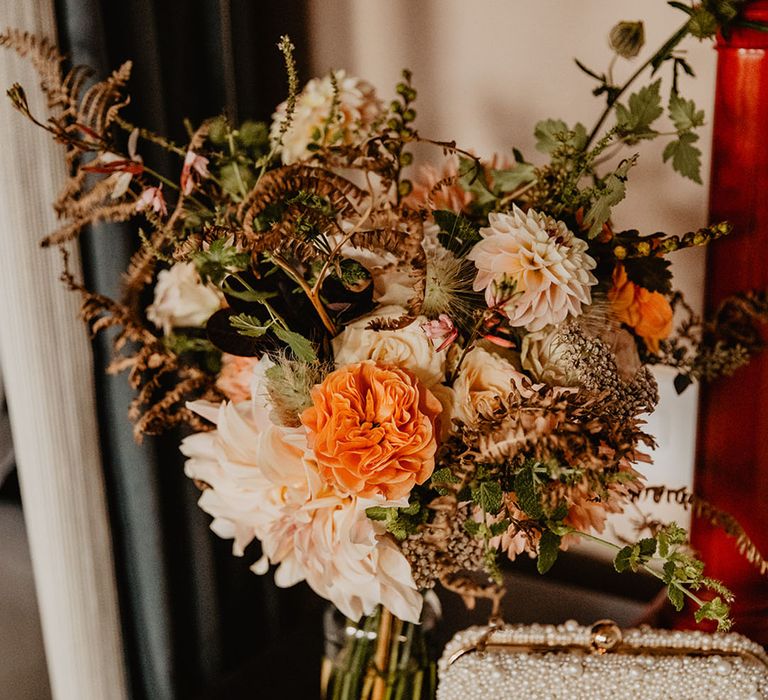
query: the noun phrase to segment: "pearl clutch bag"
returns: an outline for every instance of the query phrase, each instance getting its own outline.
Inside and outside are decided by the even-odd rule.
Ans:
[[[455,700],[524,698],[534,700],[619,700],[625,698],[635,700],[768,700],[768,657],[762,647],[737,634],[657,630],[646,626],[623,631],[612,621],[602,621],[589,628],[570,621],[560,625],[496,625],[469,628],[456,634],[446,647],[439,664],[438,700]]]

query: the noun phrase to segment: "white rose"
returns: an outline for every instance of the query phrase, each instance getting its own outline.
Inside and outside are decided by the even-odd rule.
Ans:
[[[365,328],[371,320],[377,318],[396,318],[404,313],[401,308],[389,306],[381,309],[352,323],[332,341],[336,365],[338,367],[367,360],[373,360],[381,364],[399,367],[409,370],[429,388],[445,381],[446,351],[437,352],[420,325],[427,320],[420,317],[404,328],[397,330],[374,331]]]
[[[167,335],[175,327],[202,327],[213,313],[221,307],[223,298],[220,292],[214,288],[203,285],[193,263],[175,263],[170,269],[159,272],[154,292],[154,301],[147,309],[147,318]]]
[[[525,376],[514,368],[512,364],[498,355],[491,353],[477,346],[467,354],[462,362],[458,376],[453,384],[454,396],[452,417],[465,423],[473,422],[479,410],[487,411],[494,408],[501,397],[506,397],[515,389],[524,395],[531,390],[530,384]]]

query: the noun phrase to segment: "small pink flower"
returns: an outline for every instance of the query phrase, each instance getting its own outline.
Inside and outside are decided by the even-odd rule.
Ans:
[[[134,175],[141,175],[144,171],[142,158],[137,152],[139,133],[138,129],[134,129],[131,133],[128,140],[128,159],[111,152],[102,152],[94,165],[82,166],[84,171],[110,175],[110,181],[113,187],[111,199],[120,199],[128,190]]]
[[[149,187],[143,190],[136,202],[136,211],[139,212],[150,206],[155,212],[163,216],[167,216],[167,209],[165,200],[162,191],[162,184],[157,187]]]
[[[185,195],[190,195],[198,180],[209,177],[208,165],[209,160],[205,157],[195,153],[191,150],[186,153],[180,179],[181,189]]]
[[[421,327],[428,338],[432,340],[438,352],[443,350],[454,342],[458,336],[458,331],[450,317],[445,314],[440,314],[437,320],[431,320],[421,324]]]

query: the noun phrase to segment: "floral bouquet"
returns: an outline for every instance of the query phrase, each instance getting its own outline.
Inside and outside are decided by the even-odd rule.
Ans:
[[[413,669],[424,596],[438,582],[466,598],[499,598],[503,592],[503,563],[524,554],[535,557],[543,574],[576,538],[591,538],[614,548],[618,571],[643,569],[662,579],[677,610],[690,598],[699,620],[710,619],[727,629],[729,591],[705,575],[680,526],[651,524],[638,540],[618,546],[600,537],[608,516],[662,487],[646,487],[639,469],[655,442],[642,423],[659,398],[651,365],[664,364],[677,368],[676,388],[734,370],[762,346],[753,325],[768,313],[765,295],[747,294],[728,300],[713,319],[698,318],[673,289],[667,254],[729,234],[726,222],[678,236],[616,229],[610,217],[639,158],[630,148],[667,132],[663,156],[681,175],[700,182],[697,131],[704,113],[680,93],[681,75],[693,73],[676,46],[689,34],[704,39],[737,19],[707,4],[694,8],[672,3],[688,14],[682,27],[622,84],[612,78],[616,59],[633,60],[643,46],[643,24],[623,21],[609,35],[615,57],[605,74],[580,65],[607,103],[593,128],[550,118],[535,125],[539,156],[530,160],[519,151],[489,160],[419,134],[414,125],[416,91],[406,70],[390,105],[383,103],[372,86],[339,70],[300,89],[289,39],[280,41],[288,76],[288,97],[276,110],[271,125],[215,117],[190,130],[188,143],[179,145],[123,119],[130,63],[86,90],[83,67],[64,72],[64,59],[50,43],[12,30],[0,36],[0,43],[29,56],[39,70],[52,115],[46,122],[32,113],[20,85],[8,91],[16,107],[62,142],[72,174],[55,206],[63,225],[43,242],[63,247],[92,222],[138,220],[137,251],[126,274],[124,298],[113,300],[86,290],[65,265],[64,281],[83,295],[83,315],[95,331],[117,326],[115,369],[127,369],[137,395],[129,411],[138,437],[185,423],[193,431],[180,445],[216,535],[233,540],[234,555],[258,540],[262,555],[251,569],[263,575],[273,564],[280,587],[304,581],[352,621],[357,621],[328,683],[329,697],[422,697],[435,686],[428,667]],[[681,501],[729,530],[746,556],[764,569],[766,564],[742,529],[708,504],[678,492]],[[147,142],[178,156],[178,171],[158,173],[140,155]],[[436,159],[410,173],[415,143],[433,145]],[[667,66],[672,78],[668,94],[654,75]],[[652,81],[629,93],[647,68]]]

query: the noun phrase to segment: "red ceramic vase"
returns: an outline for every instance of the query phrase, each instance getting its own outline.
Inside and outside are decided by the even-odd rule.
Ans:
[[[734,226],[734,234],[713,244],[707,255],[706,308],[712,312],[724,298],[738,291],[768,289],[768,33],[750,29],[736,29],[728,39],[720,38],[717,45],[718,57],[710,197],[710,221],[729,220]],[[733,376],[702,386],[698,429],[697,462],[694,486],[696,493],[737,518],[762,552],[768,554],[768,352],[763,352]],[[768,646],[768,577],[762,575],[739,554],[731,538],[697,518],[693,523],[692,540],[707,565],[707,574],[724,581],[737,595],[733,610],[736,630]],[[747,19],[768,23],[768,1],[760,0],[750,3],[746,10]],[[679,626],[690,626],[692,622],[688,617]]]

